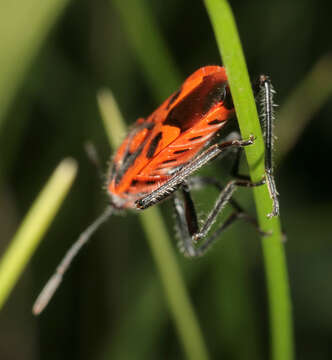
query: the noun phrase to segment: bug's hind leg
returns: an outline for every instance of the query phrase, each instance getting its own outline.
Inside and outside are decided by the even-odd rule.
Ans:
[[[224,188],[220,181],[213,177],[206,176],[202,176],[198,175],[199,176],[193,176],[186,180],[186,185],[190,191],[203,189],[202,188],[210,185],[214,186],[220,193]],[[230,198],[228,202],[233,208],[236,212],[241,213],[245,213],[247,218],[255,227],[260,234],[265,233],[258,227],[258,223],[256,218],[248,214],[244,209],[237,201],[232,198]],[[249,177],[245,175],[239,175],[242,177],[237,179],[245,180],[249,181]]]
[[[196,175],[191,177],[186,180],[186,184],[190,191],[202,189],[204,187],[211,185],[221,192],[224,188],[224,187],[219,180],[213,177]],[[247,175],[240,173],[240,164],[243,153],[243,148],[241,147],[232,149],[235,153],[235,158],[231,168],[231,175],[237,180],[244,180],[248,187],[252,186],[256,186],[257,184],[251,184],[250,177]],[[257,219],[246,212],[246,211],[237,201],[232,198],[231,197],[228,201],[235,211],[244,215],[237,216],[244,219],[252,224],[256,229],[260,235],[268,235],[263,231],[259,228]],[[238,132],[234,132],[230,135],[235,138],[239,138],[240,134]],[[259,185],[263,185],[266,179],[262,179],[258,184]]]
[[[174,203],[181,240],[180,246],[185,255],[189,257],[195,257],[203,255],[211,246],[221,234],[225,230],[238,219],[243,219],[251,223],[258,228],[256,220],[249,215],[237,209],[209,236],[207,236],[217,218],[221,213],[223,209],[230,200],[234,192],[239,186],[246,187],[252,187],[261,185],[265,182],[263,180],[257,183],[253,183],[247,180],[232,180],[222,189],[218,198],[217,199],[213,208],[210,212],[201,228],[199,228],[195,207],[188,186],[184,185],[182,188],[182,200],[178,194],[174,194]],[[202,240],[201,244],[198,243]]]

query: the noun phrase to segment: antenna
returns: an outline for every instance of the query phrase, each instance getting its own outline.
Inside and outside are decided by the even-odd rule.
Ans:
[[[87,228],[81,233],[78,239],[69,249],[56,269],[56,270],[44,287],[34,303],[32,311],[34,315],[39,315],[43,311],[50,301],[61,282],[65,273],[68,269],[73,260],[80,250],[88,241],[94,232],[111,216],[115,209],[111,206],[108,206],[100,216]]]

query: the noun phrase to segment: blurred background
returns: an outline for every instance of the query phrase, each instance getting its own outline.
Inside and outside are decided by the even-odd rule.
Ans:
[[[106,170],[111,153],[96,100],[97,91],[106,87],[112,91],[129,126],[140,116],[146,117],[195,70],[204,65],[221,63],[213,32],[203,3],[198,1],[107,0],[81,1],[57,0],[46,2],[0,1],[0,249],[3,253],[32,203],[53,170],[64,157],[71,156],[78,161],[79,171],[73,187],[20,280],[0,313],[0,359],[181,359],[185,358],[144,233],[135,213],[114,217],[97,233],[72,266],[61,288],[45,312],[38,318],[32,317],[31,310],[34,299],[68,247],[82,230],[101,212],[108,200],[101,179],[85,153],[84,143],[89,140],[95,144]],[[330,359],[332,355],[332,237],[331,233],[332,197],[329,162],[332,151],[332,107],[331,96],[332,68],[330,29],[332,4],[327,1],[301,0],[276,2],[259,0],[254,2],[231,1],[252,79],[262,73],[270,75],[277,91],[276,99],[280,112],[276,150],[278,162],[277,181],[280,194],[282,224],[288,239],[286,246],[293,306],[297,355],[299,359]],[[264,271],[259,238],[249,224],[237,223],[210,252],[198,261],[189,261],[177,252],[177,257],[212,359],[267,359],[269,350],[269,329]],[[198,193],[199,212],[203,217],[217,195],[212,188]],[[176,243],[171,203],[165,202],[160,207],[175,249]],[[254,213],[254,207],[250,193],[240,190],[236,195],[240,203]],[[225,180],[229,164],[226,160],[224,169],[218,163],[203,171],[217,173]],[[153,45],[159,46],[157,53]]]

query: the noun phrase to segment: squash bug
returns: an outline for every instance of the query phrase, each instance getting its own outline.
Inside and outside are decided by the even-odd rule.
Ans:
[[[274,181],[272,163],[273,121],[273,97],[274,91],[269,78],[263,75],[259,79],[256,91],[261,95],[263,126],[265,141],[265,176],[261,181],[254,183],[244,176],[239,176],[222,187],[216,179],[191,175],[206,164],[229,153],[235,149],[239,155],[242,148],[254,144],[254,136],[244,140],[235,135],[226,136],[223,132],[225,125],[235,117],[235,111],[227,79],[225,68],[220,66],[206,66],[199,69],[186,79],[180,88],[165,101],[147,119],[139,118],[131,129],[115,154],[108,172],[106,188],[111,202],[102,215],[85,230],[69,250],[38,298],[33,309],[34,314],[39,314],[47,304],[62,280],[63,275],[78,252],[100,225],[119,210],[130,209],[143,210],[168,198],[173,199],[180,236],[181,249],[187,257],[202,256],[227,227],[239,219],[245,219],[258,227],[256,220],[249,216],[231,197],[238,187],[252,187],[267,184],[273,203],[273,208],[270,217],[279,215],[278,195]],[[198,222],[194,203],[191,196],[191,189],[211,184],[219,189],[220,193],[212,209],[201,227]],[[229,201],[234,211],[211,235],[209,233],[218,216]],[[222,142],[217,141],[217,134],[225,137]],[[237,155],[237,166],[240,159]]]

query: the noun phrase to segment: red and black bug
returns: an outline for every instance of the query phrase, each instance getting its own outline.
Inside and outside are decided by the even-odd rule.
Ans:
[[[259,81],[258,90],[262,98],[266,152],[265,153],[265,177],[259,183],[253,183],[246,177],[238,177],[222,187],[216,179],[191,175],[205,164],[228,153],[230,149],[237,149],[239,155],[242,148],[254,143],[254,137],[245,140],[232,136],[224,136],[222,142],[210,143],[216,139],[216,134],[223,135],[223,128],[235,115],[232,99],[224,66],[207,66],[201,68],[188,77],[177,92],[172,95],[146,119],[138,119],[115,154],[108,174],[107,189],[110,199],[110,204],[102,215],[82,233],[80,237],[69,250],[34,305],[34,313],[39,314],[46,305],[61,281],[64,273],[79,250],[88,240],[93,232],[117,210],[130,209],[143,210],[167,198],[173,198],[181,240],[181,249],[186,256],[193,257],[203,255],[220,234],[224,230],[237,219],[243,218],[255,224],[255,220],[245,213],[242,209],[231,197],[238,186],[252,187],[267,183],[273,203],[273,211],[267,216],[276,216],[279,212],[279,207],[272,169],[272,153],[273,89],[268,77],[262,75]],[[205,185],[213,185],[220,189],[220,194],[202,226],[199,227],[194,203],[191,197],[191,188]],[[213,233],[208,234],[221,211],[229,201],[234,211],[224,223],[219,225]]]

